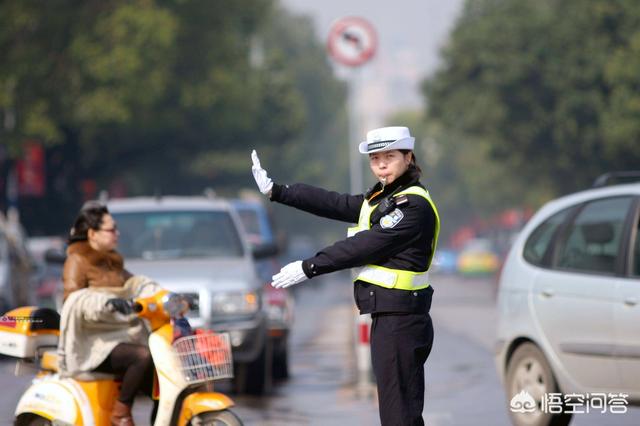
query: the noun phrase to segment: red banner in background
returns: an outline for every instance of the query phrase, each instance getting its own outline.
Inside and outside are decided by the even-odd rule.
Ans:
[[[80,183],[80,187],[83,197],[83,201],[93,200],[97,198],[97,184],[95,180],[91,179],[83,179]]]
[[[42,145],[34,141],[30,141],[25,143],[23,154],[21,158],[16,161],[16,168],[18,188],[19,195],[24,196],[40,197],[44,196],[46,189],[45,154]]]

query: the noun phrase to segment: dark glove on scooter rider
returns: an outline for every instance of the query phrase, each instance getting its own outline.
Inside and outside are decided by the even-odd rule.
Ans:
[[[122,314],[127,315],[133,313],[133,308],[131,302],[128,300],[120,298],[111,298],[105,303],[105,307],[111,312],[118,312]]]

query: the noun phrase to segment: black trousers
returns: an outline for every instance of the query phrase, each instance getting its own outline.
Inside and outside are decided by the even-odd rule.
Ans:
[[[422,415],[424,403],[425,384],[424,379],[424,364],[431,351],[433,340],[433,326],[429,314],[403,314],[373,313],[372,317],[371,344],[372,365],[376,378],[378,391],[379,411],[382,426],[424,426]]]
[[[133,405],[136,394],[140,391],[151,397],[153,388],[154,376],[154,366],[150,351],[148,347],[140,344],[128,343],[119,343],[111,352],[108,357],[93,371],[115,374],[121,378],[122,382],[118,400],[128,405]]]

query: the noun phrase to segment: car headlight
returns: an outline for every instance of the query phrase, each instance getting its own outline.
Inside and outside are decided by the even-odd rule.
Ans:
[[[258,293],[251,291],[246,292],[229,292],[217,293],[212,296],[212,314],[251,314],[257,312],[260,308],[260,303]]]

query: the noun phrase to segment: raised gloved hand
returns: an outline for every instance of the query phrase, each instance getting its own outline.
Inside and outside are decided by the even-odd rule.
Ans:
[[[302,261],[295,261],[284,266],[280,271],[280,272],[272,277],[272,286],[276,288],[286,288],[304,281],[308,279],[302,268]]]
[[[118,312],[122,314],[127,315],[133,313],[133,308],[131,302],[128,300],[120,298],[110,298],[105,304],[106,308],[111,312]]]
[[[252,161],[253,163],[252,168],[252,172],[255,180],[261,193],[266,195],[270,193],[273,187],[273,183],[271,179],[267,176],[267,172],[262,168],[256,151],[254,149],[251,154]]]

